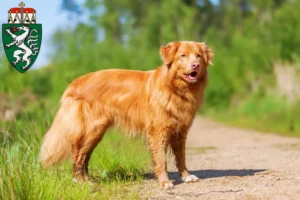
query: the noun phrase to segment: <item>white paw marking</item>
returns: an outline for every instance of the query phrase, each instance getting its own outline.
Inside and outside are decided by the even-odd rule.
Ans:
[[[94,183],[90,181],[88,181],[89,185],[92,186],[94,185]]]
[[[168,183],[164,183],[162,187],[165,189],[170,189],[174,187],[173,183],[169,182]]]
[[[79,181],[75,178],[73,178],[72,181],[76,183]]]
[[[192,182],[196,182],[200,180],[199,179],[197,176],[193,175],[189,175],[184,178],[183,179],[184,182],[188,183]]]

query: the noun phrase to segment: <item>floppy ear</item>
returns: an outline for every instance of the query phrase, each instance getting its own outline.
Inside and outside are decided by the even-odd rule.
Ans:
[[[214,55],[211,49],[204,43],[200,43],[200,45],[204,54],[205,54],[204,57],[204,59],[207,65],[213,65],[212,60],[214,56]]]
[[[176,53],[180,44],[180,42],[171,42],[164,46],[160,47],[160,54],[162,61],[163,59],[164,64],[169,65],[173,62],[174,58],[174,56]]]

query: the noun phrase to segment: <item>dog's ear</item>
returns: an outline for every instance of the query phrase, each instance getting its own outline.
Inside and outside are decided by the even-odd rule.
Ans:
[[[199,45],[201,48],[204,55],[204,59],[207,65],[213,65],[212,60],[214,56],[214,54],[212,50],[204,43],[199,43]]]
[[[169,65],[174,61],[174,57],[180,45],[180,42],[171,42],[164,46],[160,47],[160,54],[162,61],[163,59],[164,64]]]

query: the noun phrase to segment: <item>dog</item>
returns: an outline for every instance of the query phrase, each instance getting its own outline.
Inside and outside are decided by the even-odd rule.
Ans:
[[[56,164],[68,157],[73,157],[73,174],[77,180],[89,180],[88,169],[88,164],[93,151],[103,137],[107,129],[112,126],[117,126],[133,135],[142,134],[146,139],[151,151],[155,174],[158,179],[161,188],[173,188],[173,184],[168,178],[166,162],[166,152],[169,146],[174,155],[179,174],[185,182],[194,182],[200,179],[194,175],[190,175],[187,169],[185,159],[185,148],[187,135],[197,111],[203,102],[204,90],[207,84],[208,75],[207,68],[212,64],[213,52],[205,43],[186,41],[174,41],[160,48],[160,55],[164,64],[155,70],[145,71],[112,69],[102,70],[84,75],[74,80],[67,88],[62,97],[60,107],[50,128],[46,134],[42,145],[39,159],[43,167],[48,167]]]

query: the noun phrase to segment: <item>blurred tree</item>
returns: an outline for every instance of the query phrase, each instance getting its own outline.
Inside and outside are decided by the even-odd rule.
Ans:
[[[300,30],[300,12],[296,8],[300,8],[300,0],[296,0],[294,1],[290,1],[284,4],[278,9],[274,12],[274,22],[277,22],[272,24],[272,30],[273,38],[272,42],[278,45],[280,49],[280,59],[292,61],[299,58],[300,52],[300,40],[299,36]]]
[[[75,17],[80,15],[82,12],[79,5],[76,1],[77,0],[62,0],[62,2],[61,6],[62,10],[63,10],[69,13],[69,19],[71,20],[75,18]]]
[[[61,4],[62,9],[66,11],[71,13],[80,14],[81,12],[81,10],[78,4],[75,0],[62,0],[62,6]]]
[[[255,84],[264,76],[270,76],[273,72],[272,63],[276,60],[287,60],[291,61],[300,54],[299,43],[297,34],[300,30],[299,13],[295,8],[300,7],[299,0],[290,1],[284,0],[221,0],[212,2],[211,0],[138,0],[134,1],[128,0],[85,0],[84,5],[90,20],[88,24],[82,24],[78,23],[74,29],[57,30],[53,38],[53,43],[56,61],[67,63],[68,72],[75,65],[85,66],[70,75],[70,79],[77,74],[99,69],[97,63],[101,63],[102,68],[122,67],[126,68],[137,67],[144,69],[148,69],[160,64],[158,53],[158,46],[174,40],[187,40],[206,41],[213,49],[216,56],[214,60],[216,65],[210,69],[215,84],[210,84],[207,93],[211,105],[219,104],[225,107],[230,105],[233,96],[246,96],[251,94],[256,88]],[[63,0],[66,10],[77,12],[76,1],[72,0],[67,1]]]

